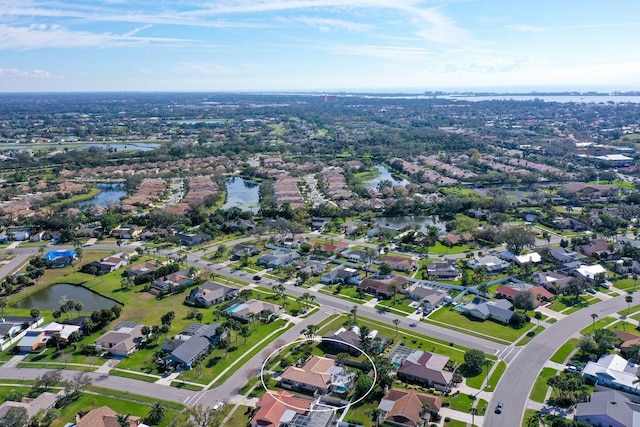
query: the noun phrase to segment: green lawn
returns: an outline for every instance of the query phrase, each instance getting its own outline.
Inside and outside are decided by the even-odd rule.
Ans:
[[[86,411],[103,406],[108,406],[120,414],[128,414],[141,417],[146,417],[150,408],[149,404],[141,403],[136,396],[132,396],[127,400],[107,396],[83,393],[80,398],[60,410],[60,417],[52,423],[51,427],[61,427],[70,422],[74,422],[75,417],[78,412]],[[168,425],[170,422],[178,413],[173,410],[168,410],[163,420],[159,425],[164,426]]]
[[[415,307],[408,306],[414,301],[410,300],[412,299],[399,297],[396,301],[395,306],[393,303],[393,298],[386,300],[381,301],[376,305],[387,307],[394,311],[399,312],[398,314],[404,315],[404,313],[408,314],[412,314],[416,311]]]
[[[472,376],[466,376],[466,384],[470,387],[477,389],[481,389],[487,380],[488,369],[489,371],[494,363],[492,363],[487,366],[486,364],[482,366],[482,371]]]
[[[545,329],[545,328],[541,326],[537,326],[532,330],[531,330],[516,343],[517,346],[521,346],[525,345],[531,341],[534,337]]]
[[[10,386],[0,386],[0,403],[4,402],[6,400],[5,396],[10,393],[15,392],[21,392],[26,396],[31,389],[31,387],[27,386],[21,386],[23,387],[17,386],[12,385]]]
[[[489,379],[489,384],[486,389],[488,391],[494,390],[498,383],[501,377],[505,371],[507,367],[506,363],[503,361],[499,361],[498,364],[492,373]]]
[[[208,384],[233,363],[248,357],[260,351],[273,341],[264,342],[260,345],[257,344],[263,339],[286,324],[285,320],[277,320],[266,325],[261,324],[257,331],[253,330],[253,326],[250,326],[253,332],[245,344],[243,338],[239,337],[237,341],[232,342],[228,349],[215,349],[200,363],[199,367],[180,373],[179,380],[194,382],[202,384]],[[225,374],[228,376],[241,367],[242,363],[237,363]]]
[[[546,367],[542,369],[542,370],[532,389],[531,393],[529,397],[530,399],[540,403],[544,403],[547,391],[549,387],[547,384],[547,379],[552,377],[557,374],[557,370],[550,368]]]
[[[462,412],[469,413],[470,410],[475,400],[475,397],[465,393],[460,393],[455,397],[444,397],[443,400],[449,402],[451,409]]]
[[[554,354],[550,359],[552,361],[558,363],[565,363],[566,360],[570,355],[577,347],[580,340],[576,338],[571,338],[557,350]]]
[[[471,248],[467,245],[459,245],[450,247],[444,246],[441,242],[437,242],[434,246],[429,247],[429,252],[439,255],[456,254],[463,253],[471,251]]]
[[[230,426],[239,427],[245,427],[249,425],[250,420],[253,413],[254,408],[247,406],[241,405],[237,405],[236,409],[226,422],[226,425]]]
[[[604,328],[613,322],[614,322],[618,319],[616,319],[612,317],[604,317],[606,318],[599,319],[590,325],[582,329],[580,332],[583,335],[591,334],[593,331]]]
[[[537,412],[536,410],[532,409],[526,409],[522,420],[522,427],[526,427],[527,425],[527,420]]]
[[[591,298],[584,296],[580,296],[577,301],[573,296],[562,296],[554,300],[554,301],[548,308],[557,312],[568,313],[570,308],[575,311],[580,309],[584,307],[595,303],[601,301],[596,298]],[[567,309],[567,312],[563,311]],[[592,302],[592,300],[596,300]]]
[[[500,324],[489,320],[483,321],[469,318],[458,311],[447,307],[443,307],[431,313],[426,319],[427,323],[432,323],[452,329],[459,330],[468,334],[478,336],[498,342],[503,343],[512,343],[518,339],[529,330],[533,328],[535,324],[531,322],[525,325],[520,329],[515,329],[509,326]]]
[[[372,417],[366,412],[373,410],[378,407],[380,401],[376,400],[372,400],[366,399],[365,400],[355,405],[350,407],[344,419],[345,422],[350,423],[357,424],[365,426],[372,426]]]
[[[633,281],[633,278],[624,278],[626,279],[621,279],[613,281],[613,286],[618,289],[626,291],[627,290],[632,290],[633,288],[637,288],[638,282],[638,280]]]

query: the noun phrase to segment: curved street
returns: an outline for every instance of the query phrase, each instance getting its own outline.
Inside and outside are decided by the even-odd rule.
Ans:
[[[529,342],[509,364],[493,394],[492,400],[489,404],[484,425],[488,427],[509,426],[520,426],[522,418],[530,392],[544,365],[560,346],[592,322],[591,314],[594,313],[603,318],[628,307],[623,295],[584,308],[556,322],[542,332]],[[504,402],[504,408],[502,414],[495,414],[494,409],[497,402]]]

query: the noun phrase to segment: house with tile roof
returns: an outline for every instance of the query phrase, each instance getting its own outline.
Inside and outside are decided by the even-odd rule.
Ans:
[[[118,418],[119,414],[108,406],[101,406],[103,407],[95,408],[82,417],[78,416],[77,415],[75,425],[71,425],[68,427],[121,427]],[[143,425],[140,417],[129,415],[127,419],[129,427],[137,427]]]
[[[250,422],[250,427],[276,427],[285,426],[316,427],[327,427],[334,424],[335,412],[331,407],[320,404],[315,400],[300,396],[294,395],[286,391],[268,391],[259,399],[256,405],[256,411]]]
[[[391,255],[383,255],[380,262],[388,265],[395,270],[400,271],[407,272],[417,268],[417,263],[413,259],[409,258]]]
[[[422,384],[436,389],[442,391],[446,391],[450,384],[453,378],[453,373],[444,369],[449,359],[448,357],[415,349],[407,358],[403,360],[401,365],[397,371],[398,378],[407,382]]]
[[[283,312],[283,308],[281,306],[269,303],[264,301],[252,299],[236,306],[228,312],[230,316],[241,320],[250,321],[250,317],[251,313],[261,316],[269,315],[269,320],[276,318]]]
[[[416,427],[429,422],[432,416],[436,416],[441,408],[443,401],[441,397],[419,393],[414,390],[391,388],[381,400],[378,407],[383,411],[381,418],[385,425]]]
[[[358,286],[366,292],[383,298],[390,298],[393,293],[391,288],[395,285],[399,292],[403,289],[403,285],[407,284],[409,281],[405,278],[401,276],[397,276],[383,277],[379,276],[377,277],[373,277],[365,278]]]
[[[347,392],[355,376],[355,373],[348,371],[342,367],[337,365],[334,359],[318,356],[312,356],[301,366],[291,366],[287,367],[280,377],[280,387],[313,392],[324,394],[332,392],[341,394]]]

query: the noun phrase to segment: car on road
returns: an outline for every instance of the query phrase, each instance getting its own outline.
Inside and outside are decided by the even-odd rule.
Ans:
[[[254,275],[253,278],[253,280],[257,281],[261,280],[262,277],[258,275]]]
[[[503,409],[503,404],[502,402],[498,402],[497,406],[496,404],[495,413],[497,414],[501,414]]]
[[[219,402],[215,404],[212,408],[214,411],[218,411],[223,407],[224,403],[223,402]]]

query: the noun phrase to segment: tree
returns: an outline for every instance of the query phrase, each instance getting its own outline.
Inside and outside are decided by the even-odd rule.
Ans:
[[[377,427],[381,426],[380,425],[380,419],[384,412],[385,411],[380,408],[376,407],[376,408],[366,410],[366,413],[371,416],[373,422],[374,420],[375,422]]]
[[[8,305],[8,301],[7,297],[3,297],[0,297],[0,315],[4,317],[4,313],[5,309]]]
[[[592,321],[592,333],[595,332],[595,322],[598,317],[599,317],[596,313],[592,313],[591,315]]]
[[[196,320],[200,323],[202,323],[203,317],[204,319],[204,314],[201,312],[197,312],[195,316],[195,320]]]
[[[539,326],[540,320],[541,320],[543,316],[541,312],[537,311],[534,314],[534,316],[537,321],[537,326]]]
[[[38,394],[51,390],[57,383],[61,381],[62,376],[60,371],[49,371],[42,374],[42,376],[36,378],[34,382],[34,388]]]
[[[0,427],[26,427],[28,423],[29,419],[26,407],[18,407],[10,406],[7,410],[4,416],[0,417]]]
[[[470,413],[472,417],[472,421],[471,425],[473,426],[475,423],[475,416],[479,414],[479,412],[477,408],[475,407],[471,407],[469,413]]]
[[[120,427],[129,427],[131,424],[130,418],[130,414],[117,414],[117,422]]]
[[[535,296],[531,290],[524,290],[516,293],[513,298],[513,304],[515,308],[522,309],[524,312],[535,309],[537,305]]]
[[[40,316],[40,311],[39,309],[34,307],[34,308],[31,309],[30,314],[34,321]]]
[[[627,315],[629,314],[630,310],[630,306],[633,301],[633,296],[630,294],[625,297],[625,301],[627,302],[628,306]]]
[[[155,401],[152,405],[148,415],[147,420],[152,424],[158,424],[164,417],[166,413],[166,408],[164,403],[160,401]]]
[[[354,324],[357,323],[357,315],[358,307],[355,305],[351,308],[350,312],[352,316],[352,319]]]
[[[396,318],[392,320],[394,321],[393,322],[395,326],[395,336],[399,335],[398,334],[398,326],[400,322],[400,320]]]
[[[83,306],[82,302],[75,302],[74,306],[74,310],[78,312],[78,316],[79,316],[81,311],[83,310]]]
[[[244,339],[244,344],[246,344],[247,340],[247,339],[251,334],[251,332],[248,326],[244,325],[242,325],[240,326],[239,335],[242,336]]]
[[[465,352],[464,356],[464,360],[467,367],[470,371],[478,373],[482,370],[482,367],[485,362],[486,358],[485,353],[477,349],[472,349]]]
[[[511,227],[504,231],[503,235],[503,239],[507,246],[507,250],[517,255],[526,247],[535,247],[535,235],[523,227],[515,226],[516,227]]]
[[[387,276],[391,274],[393,270],[393,268],[389,265],[385,263],[382,263],[379,268],[379,271],[380,275]]]

